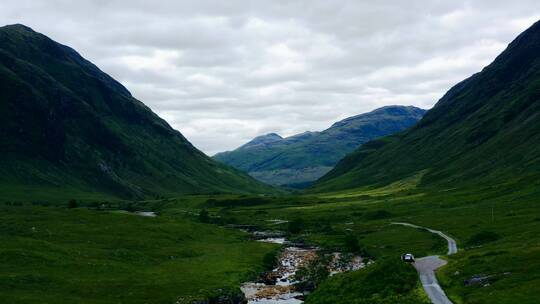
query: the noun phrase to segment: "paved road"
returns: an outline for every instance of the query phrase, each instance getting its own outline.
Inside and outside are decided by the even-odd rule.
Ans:
[[[418,272],[423,288],[433,304],[452,304],[438,283],[435,273],[435,270],[445,265],[447,262],[437,256],[429,256],[417,259],[414,265]],[[442,237],[448,241],[448,256],[457,253],[457,246],[455,240],[440,231],[427,228],[408,223],[398,222],[393,223],[394,224],[417,228],[425,229]]]
[[[419,226],[413,224],[401,222],[395,222],[391,224],[394,224],[412,227],[414,228],[425,229],[433,233],[437,234],[448,241],[448,250],[447,255],[451,255],[457,253],[457,245],[454,239],[453,239],[442,232],[437,230],[430,229],[425,227]]]

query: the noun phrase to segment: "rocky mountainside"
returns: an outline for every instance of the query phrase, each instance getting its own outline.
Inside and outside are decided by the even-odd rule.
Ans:
[[[269,184],[302,187],[316,180],[330,170],[343,157],[367,141],[401,131],[414,125],[423,115],[425,111],[416,107],[394,106],[388,106],[363,114],[351,117],[335,123],[329,128],[320,132],[306,132],[285,138],[273,133],[260,136],[233,151],[218,153],[214,158],[243,171],[247,172],[254,177]]]
[[[261,184],[245,174],[211,159],[195,148],[177,131],[173,129],[141,102],[134,98],[127,89],[69,47],[60,44],[22,25],[11,25],[0,28],[0,132],[1,139],[0,185],[5,197],[44,197],[58,193],[75,197],[93,195],[106,195],[114,197],[152,197],[177,194],[209,192],[251,192],[268,191],[269,187]]]

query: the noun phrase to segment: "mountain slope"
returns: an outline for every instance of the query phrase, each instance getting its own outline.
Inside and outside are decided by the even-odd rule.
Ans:
[[[173,129],[141,102],[132,97],[127,89],[70,48],[55,42],[23,25],[0,27],[0,135],[2,139],[0,143],[0,187],[16,197],[40,197],[48,191],[63,193],[73,192],[75,196],[93,193],[127,197],[147,197],[186,193],[265,191],[269,189],[242,173],[214,161],[196,149],[177,131]]]
[[[214,158],[248,173],[261,181],[276,185],[296,185],[312,182],[327,172],[344,156],[369,140],[401,131],[415,124],[423,115],[425,111],[416,107],[388,106],[363,114],[351,117],[335,123],[329,128],[321,132],[307,132],[285,138],[273,133],[258,137],[237,149],[230,152],[217,153]]]
[[[501,183],[519,183],[528,180],[537,180],[540,169],[540,23],[537,22],[513,41],[492,63],[481,71],[450,89],[416,126],[406,132],[367,143],[338,163],[335,168],[317,182],[313,191],[330,191],[376,184],[387,184],[411,176],[422,176],[420,186],[441,185],[448,187]]]

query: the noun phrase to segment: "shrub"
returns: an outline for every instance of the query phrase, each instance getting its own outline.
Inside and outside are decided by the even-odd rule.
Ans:
[[[478,246],[487,243],[495,241],[499,239],[500,239],[500,235],[495,232],[491,231],[482,231],[477,233],[470,237],[466,244],[468,246]]]
[[[221,207],[244,206],[253,206],[266,204],[271,202],[271,200],[259,197],[245,197],[247,198],[229,199],[218,200],[214,199],[209,199],[205,202],[207,207]]]
[[[199,216],[199,221],[204,223],[208,223],[210,221],[210,217],[208,211],[205,209],[204,209],[200,211]]]
[[[335,232],[330,223],[322,223],[314,229],[317,230],[315,231],[322,232],[328,234],[334,234]]]
[[[78,206],[77,201],[74,199],[70,199],[72,200],[69,200],[68,204],[68,208],[77,208]]]
[[[304,228],[304,223],[302,219],[294,219],[288,223],[288,232],[292,234],[297,234],[301,232]]]
[[[135,212],[136,210],[134,203],[129,202],[125,207],[125,210],[129,212]]]
[[[272,251],[265,254],[263,258],[263,262],[264,268],[270,270],[274,268],[278,263],[278,255],[279,251],[277,250],[273,251]]]
[[[351,234],[349,234],[345,236],[345,251],[351,253],[357,254],[365,258],[371,258],[373,257],[363,245],[359,242],[357,237]]]
[[[418,282],[417,273],[411,265],[402,262],[398,258],[394,259],[389,259],[377,260],[374,265],[368,267],[362,270],[338,274],[327,279],[312,293],[308,296],[305,302],[307,304],[322,304],[326,303],[343,304],[357,303],[376,304],[398,303],[402,304],[417,303],[425,303],[415,292]]]
[[[355,253],[359,251],[360,250],[360,246],[357,238],[351,234],[347,234],[345,238],[345,250],[348,252]]]
[[[392,217],[392,214],[389,212],[385,210],[375,210],[377,211],[372,211],[365,214],[365,218],[368,220],[375,220],[384,219]]]
[[[328,257],[322,255],[311,261],[307,265],[302,267],[298,269],[294,276],[294,278],[297,282],[295,286],[297,290],[306,291],[312,291],[316,289],[323,281],[329,277],[328,265],[330,261]]]

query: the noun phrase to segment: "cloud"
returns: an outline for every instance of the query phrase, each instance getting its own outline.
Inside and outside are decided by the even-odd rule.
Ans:
[[[24,23],[62,43],[72,46],[88,59],[128,87],[133,94],[178,129],[196,146],[209,154],[234,148],[260,134],[274,132],[285,136],[309,130],[322,130],[338,120],[390,104],[414,105],[429,108],[454,84],[476,72],[493,60],[514,37],[540,18],[540,2],[533,0],[392,1],[290,1],[286,0],[268,1],[141,1],[114,0],[110,1],[21,0],[0,2],[0,16],[5,23]]]

